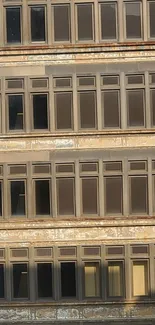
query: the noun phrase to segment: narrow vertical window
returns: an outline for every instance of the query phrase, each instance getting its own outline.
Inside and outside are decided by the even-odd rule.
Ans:
[[[118,262],[120,261],[116,262],[108,262],[108,297],[122,297],[123,295],[123,266],[122,262]]]
[[[56,120],[56,129],[72,129],[72,123],[73,125],[72,116],[72,93],[68,92],[56,92],[55,95],[55,102]]]
[[[117,38],[116,23],[116,4],[114,3],[102,3],[101,5],[100,3],[100,8],[101,18],[100,16],[101,22],[101,39],[106,40],[115,39]]]
[[[0,264],[0,297],[1,299],[4,298],[4,265],[2,264]]]
[[[108,214],[113,214],[117,213],[122,214],[123,212],[123,208],[122,210],[123,204],[123,184],[122,177],[120,176],[113,176],[109,177],[105,177],[104,179],[105,183],[105,213]]]
[[[34,42],[41,42],[45,41],[45,7],[31,7],[30,10],[31,29],[31,41]]]
[[[93,91],[86,91],[84,92],[80,92],[79,95],[79,105],[80,123],[80,128],[96,128],[96,93]]]
[[[150,92],[150,98],[151,112],[151,122],[152,126],[155,126],[155,89],[151,89]]]
[[[2,216],[2,205],[3,207],[2,200],[2,182],[0,182],[0,216]]]
[[[21,215],[25,215],[26,211],[25,204],[25,182],[22,180],[18,180],[20,181],[11,181],[10,185],[11,187],[11,215],[16,216]]]
[[[9,121],[9,130],[23,130],[23,95],[18,95],[19,94],[15,95],[9,95],[8,97]]]
[[[74,179],[70,178],[58,178],[57,181],[57,211],[58,215],[74,215],[75,213],[75,204],[74,199],[75,201],[74,183]]]
[[[147,177],[145,176],[130,176],[130,213],[132,214],[143,213],[147,213],[148,211],[148,192]]]
[[[135,90],[128,90],[127,93],[127,99],[128,117],[128,126],[134,127],[135,126],[144,126],[145,124],[144,104],[144,93],[142,89],[137,89]]]
[[[72,297],[76,297],[76,275],[75,266],[75,262],[62,262],[61,265],[61,297],[66,298]]]
[[[135,39],[142,38],[141,23],[141,3],[139,2],[134,2],[128,3],[130,2],[126,3],[125,4],[126,25],[126,38],[131,39]]]
[[[120,107],[119,96],[119,92],[116,90],[112,91],[103,91],[102,94],[102,109],[103,123],[103,127],[115,128],[120,127]]]
[[[34,94],[33,97],[33,121],[34,129],[48,129],[48,121],[47,104],[47,94]]]
[[[52,264],[50,263],[37,263],[37,282],[38,294],[38,298],[51,298],[53,294],[52,293]]]
[[[133,296],[147,296],[148,294],[148,266],[147,261],[133,261]]]
[[[21,43],[21,8],[19,7],[9,7],[11,8],[6,8],[6,33],[7,43]]]
[[[149,3],[148,1],[149,9],[149,19],[150,27],[149,25],[150,29],[150,38],[154,38],[155,36],[155,22],[154,17],[155,7],[155,3],[154,1],[150,1]]]
[[[99,263],[95,262],[86,262],[84,268],[85,286],[85,297],[99,297],[100,293],[100,284],[99,267]]]
[[[97,183],[97,178],[83,178],[82,181],[82,208],[83,214],[98,214],[98,191],[97,187],[98,187]]]
[[[94,37],[93,32],[93,8],[92,4],[78,4],[77,7],[77,19],[78,29],[77,36],[79,41],[82,41],[93,40]]]
[[[58,42],[65,41],[70,41],[70,6],[68,5],[57,5],[53,7],[54,13],[54,41]]]
[[[50,195],[49,180],[36,180],[35,183],[35,197],[36,211],[36,215],[50,215]]]
[[[13,298],[28,298],[29,293],[28,284],[28,268],[27,264],[13,264]]]

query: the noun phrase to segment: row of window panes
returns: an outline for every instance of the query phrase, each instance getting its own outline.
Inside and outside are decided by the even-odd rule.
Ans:
[[[155,74],[149,74],[149,85],[146,86],[146,81],[143,74],[127,75],[123,74],[124,82],[120,87],[120,75],[105,75],[100,77],[100,90],[97,88],[95,76],[81,76],[77,77],[77,87],[72,86],[72,77],[63,77],[53,78],[53,90],[49,89],[48,79],[32,79],[28,93],[24,88],[24,79],[10,79],[6,80],[6,88],[5,92],[6,100],[1,102],[1,111],[3,111],[3,130],[6,124],[6,132],[18,132],[43,130],[47,131],[76,130],[89,129],[94,130],[98,129],[125,128],[142,128],[155,126]],[[4,122],[5,117],[6,123]]]
[[[155,25],[153,13],[155,9],[155,1],[147,1],[147,13],[144,12],[146,1],[121,1],[120,5],[118,1],[98,1],[98,3],[91,2],[82,2],[70,4],[68,3],[52,4],[50,8],[43,4],[27,5],[28,12],[26,25],[23,25],[23,19],[24,11],[21,5],[14,5],[1,7],[3,14],[5,29],[5,44],[21,44],[27,42],[35,43],[38,42],[48,43],[59,42],[95,42],[98,40],[102,41],[136,40],[140,40],[144,39],[144,27],[147,31],[147,38],[151,39],[155,38]],[[143,14],[147,15],[147,26],[144,26]],[[27,31],[27,40],[25,36],[25,27]],[[95,9],[97,14],[95,16]],[[51,38],[49,41],[49,34]]]
[[[139,297],[149,297],[154,295],[150,278],[150,264],[154,263],[154,257],[150,259],[148,254],[142,252],[145,246],[135,245],[133,248],[138,252],[137,256],[128,258],[121,254],[117,254],[124,246],[109,246],[108,248],[114,255],[105,257],[103,261],[100,256],[93,256],[101,247],[85,247],[84,250],[90,253],[91,256],[82,256],[77,260],[76,256],[73,258],[71,253],[76,251],[75,247],[72,248],[68,246],[60,249],[66,256],[59,257],[55,265],[53,257],[48,256],[47,252],[53,248],[38,248],[37,250],[44,254],[31,262],[31,268],[29,265],[29,260],[28,256],[23,257],[24,248],[14,249],[14,254],[9,262],[9,268],[10,282],[8,280],[8,272],[6,278],[5,274],[7,267],[4,260],[0,262],[0,299],[6,299],[6,287],[11,283],[11,299],[31,299],[33,291],[35,294],[35,300],[42,299],[103,299],[136,299]],[[33,276],[33,281],[30,289],[30,280]],[[127,285],[131,294],[127,294]],[[79,294],[79,285],[81,289],[82,294]]]
[[[124,172],[125,165],[121,161],[105,162],[99,170],[98,162],[81,162],[79,165],[79,175],[74,170],[74,163],[56,164],[56,169],[52,177],[50,174],[50,164],[39,164],[35,166],[36,173],[30,178],[26,176],[26,165],[9,165],[10,173],[7,178],[1,177],[0,184],[0,215],[13,217],[24,216],[77,216],[128,215],[143,215],[152,214],[155,209],[154,199],[155,197],[155,181],[154,160],[150,179],[147,169],[147,161],[128,161],[128,172]],[[4,195],[7,191],[7,205]],[[79,200],[80,195],[80,205],[76,204]],[[103,177],[99,177],[102,173]],[[127,192],[127,199],[125,194]]]

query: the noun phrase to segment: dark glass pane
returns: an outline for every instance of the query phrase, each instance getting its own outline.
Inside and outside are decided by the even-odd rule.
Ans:
[[[33,113],[34,129],[48,129],[48,124],[47,107],[47,95],[45,94],[35,94],[37,95],[33,95]]]
[[[105,180],[105,213],[107,214],[118,213],[122,214],[123,196],[123,190],[122,177],[107,177],[103,180]]]
[[[97,214],[98,212],[98,202],[97,183],[97,179],[95,178],[83,178],[82,181],[82,202],[83,214]]]
[[[59,178],[58,180],[57,178],[57,211],[58,215],[74,215],[74,199],[75,195],[74,190],[74,179],[63,178]]]
[[[76,282],[75,267],[75,263],[73,262],[62,262],[61,265],[61,296],[64,297],[76,297]]]
[[[80,128],[96,128],[96,99],[95,92],[91,91],[92,92],[83,92],[79,93],[79,97],[80,113]]]
[[[103,123],[103,127],[118,127],[120,126],[119,109],[119,95],[118,91],[105,91],[103,92],[102,93],[102,112],[104,120]]]
[[[151,123],[154,127],[155,125],[155,89],[151,89],[153,90],[150,90],[150,96],[151,98],[150,97],[151,105]]]
[[[144,105],[143,94],[143,90],[141,89],[139,90],[134,90],[128,91],[127,95],[128,104],[128,126],[144,126]]]
[[[58,6],[54,6],[54,40],[57,41],[69,41],[70,39],[70,7],[67,5],[56,5]]]
[[[149,2],[149,10],[150,26],[150,37],[154,38],[155,36],[155,21],[154,17],[155,7],[155,2]]]
[[[77,10],[78,28],[78,40],[92,40],[93,38],[93,32],[92,15],[92,5],[90,4],[79,4],[81,5],[77,5]]]
[[[45,41],[45,8],[43,7],[31,7],[31,40],[35,42]]]
[[[19,7],[15,7],[13,8],[6,8],[6,25],[7,39],[7,43],[20,43],[21,41],[21,33],[20,16],[20,9]]]
[[[64,92],[65,93],[61,92],[62,93],[55,93],[55,99],[56,117],[56,128],[59,129],[71,129],[72,127],[72,93]]]
[[[25,182],[23,181],[11,181],[11,215],[25,215]]]
[[[133,3],[127,3],[125,4],[126,12],[126,37],[129,38],[140,38],[142,37],[141,32],[141,11],[140,4],[139,2],[135,3],[137,2]]]
[[[2,183],[0,181],[0,216],[2,216]]]
[[[28,298],[28,269],[27,264],[13,264],[13,298]]]
[[[101,35],[102,39],[116,39],[116,5],[113,3],[107,3],[105,4],[101,4]]]
[[[143,75],[129,75],[131,76],[127,76],[127,80],[128,84],[143,84],[144,83],[144,79]]]
[[[130,177],[130,212],[131,214],[138,213],[146,213],[148,208],[148,194],[147,181],[147,177],[143,176],[139,177],[134,176],[136,177]]]
[[[49,180],[37,180],[36,179],[35,184],[36,208],[36,214],[39,215],[49,215],[50,213],[50,195],[49,184]]]
[[[21,95],[10,95],[8,96],[9,114],[9,130],[22,130],[23,128],[23,96]]]
[[[0,298],[4,298],[4,265],[2,264],[0,264]]]
[[[40,298],[48,298],[52,297],[52,267],[51,263],[38,263],[37,266],[37,278],[38,296]]]

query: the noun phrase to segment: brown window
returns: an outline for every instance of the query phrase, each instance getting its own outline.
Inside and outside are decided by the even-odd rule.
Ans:
[[[151,120],[152,126],[155,126],[155,89],[151,89],[150,92],[150,98],[151,112]]]
[[[35,199],[36,211],[36,215],[50,215],[50,193],[49,180],[35,180]]]
[[[154,38],[155,36],[155,22],[154,17],[155,7],[155,3],[154,1],[150,1],[148,2],[149,8],[149,22],[150,26],[149,24],[150,32],[150,38]]]
[[[140,126],[144,126],[145,122],[143,121],[145,120],[144,113],[144,93],[142,89],[137,89],[135,90],[128,90],[127,93],[127,100],[128,118],[128,125],[129,127]]]
[[[59,92],[55,93],[55,105],[56,123],[56,129],[71,129],[73,128],[72,113],[72,93],[70,92]]]
[[[87,91],[83,92],[79,92],[79,107],[80,123],[80,127],[81,129],[86,128],[96,128],[96,93],[93,91]]]
[[[102,91],[102,111],[103,123],[103,127],[111,127],[115,128],[116,127],[120,127],[120,107],[119,96],[119,92],[116,90],[105,90],[107,91]]]
[[[122,176],[107,176],[104,178],[105,186],[105,213],[108,214],[113,214],[118,213],[122,214],[123,212],[123,183]]]
[[[147,213],[148,211],[148,193],[147,176],[130,176],[129,181],[130,179],[130,212],[131,214],[142,213]]]
[[[134,297],[139,296],[147,296],[148,294],[148,265],[147,261],[133,261],[132,269],[133,275],[133,295]]]
[[[41,42],[45,41],[45,7],[41,6],[35,6],[30,8],[31,24],[31,41],[34,42]]]
[[[85,214],[98,214],[98,179],[94,177],[90,178],[86,177],[87,178],[82,178],[82,213]]]
[[[0,216],[2,216],[2,210],[3,204],[2,203],[3,197],[2,186],[2,182],[0,182]]]
[[[141,23],[141,3],[139,2],[134,2],[128,3],[130,2],[126,3],[125,4],[125,9],[126,27],[126,38],[129,39],[137,39],[142,38]]]
[[[21,216],[26,214],[25,197],[25,181],[23,180],[13,181],[13,179],[10,183],[11,199],[11,214],[12,216],[16,216],[21,215]]]
[[[101,38],[104,40],[116,39],[117,38],[116,23],[116,4],[114,3],[103,3],[100,5],[101,17]]]
[[[9,130],[22,130],[23,128],[23,123],[24,123],[23,119],[24,115],[23,106],[23,95],[21,94],[15,94],[11,95],[12,94],[8,95],[8,102],[9,120]]]
[[[50,263],[37,263],[37,283],[38,295],[37,293],[38,298],[51,298],[53,294],[52,291],[52,264]]]
[[[21,264],[14,263],[12,267],[13,267],[13,298],[28,298],[29,294],[28,281],[28,265],[23,263]]]
[[[93,20],[92,22],[93,17],[92,16],[93,8],[92,4],[88,4],[90,3],[86,4],[78,4],[77,7],[77,18],[78,30],[77,37],[79,41],[93,40],[94,36],[93,35]]]
[[[21,7],[15,6],[13,7],[7,7],[6,10],[6,37],[7,43],[21,43]]]
[[[100,280],[99,267],[99,263],[97,262],[85,262],[84,266],[84,270],[85,288],[85,297],[99,297],[100,295]]]
[[[75,262],[61,262],[60,267],[61,265],[60,271],[61,269],[61,297],[63,298],[67,298],[76,297],[76,275]]]
[[[124,288],[124,284],[123,263],[120,261],[109,261],[108,264],[108,297],[121,297],[125,294],[123,292]]]
[[[35,94],[32,96],[33,100],[33,125],[34,129],[48,129],[48,114],[47,109],[48,111],[47,104],[48,106],[47,94]]]
[[[57,178],[57,214],[60,215],[75,215],[75,198],[74,183],[74,179],[72,178]]]
[[[54,41],[58,42],[65,41],[70,41],[70,6],[68,5],[55,5],[54,7],[53,5],[54,15]]]

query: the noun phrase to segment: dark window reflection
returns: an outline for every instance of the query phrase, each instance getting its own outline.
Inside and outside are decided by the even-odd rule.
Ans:
[[[20,43],[21,41],[21,30],[20,13],[20,8],[18,7],[13,7],[11,8],[6,8],[6,29],[7,39],[7,43]]]
[[[81,4],[77,6],[77,10],[78,24],[78,40],[92,40],[93,38],[93,31],[92,14],[92,5],[90,4]]]
[[[70,7],[67,5],[56,5],[58,6],[54,6],[54,40],[57,41],[69,41],[70,39]]]
[[[23,96],[21,95],[9,95],[8,99],[9,111],[9,130],[22,130],[23,128]]]
[[[76,297],[76,284],[75,267],[75,262],[62,262],[61,265],[61,296],[64,297]]]
[[[47,107],[47,94],[35,94],[37,95],[33,95],[33,117],[34,129],[46,129],[48,128],[48,124]]]
[[[31,40],[35,42],[45,41],[45,8],[43,7],[31,7]]]
[[[147,177],[143,176],[139,177],[134,176],[136,177],[130,177],[130,196],[131,194],[130,203],[130,212],[131,214],[138,213],[147,213],[148,205],[148,192],[147,181]]]
[[[28,298],[28,269],[27,264],[13,264],[13,298]]]
[[[106,91],[102,92],[102,102],[103,126],[106,127],[119,127],[120,125],[120,118],[119,109],[120,111],[119,102],[119,92],[116,90],[112,91]]]
[[[59,93],[55,93],[55,97],[56,115],[56,128],[59,129],[71,129],[72,127],[72,93],[68,92],[63,92]]]
[[[0,182],[0,216],[2,216],[2,182]]]
[[[41,298],[48,298],[52,297],[52,264],[50,263],[38,263],[37,266],[37,279],[38,293],[38,297]]]
[[[4,265],[2,264],[0,264],[0,298],[4,298]]]
[[[126,37],[129,38],[140,38],[142,37],[141,32],[141,10],[140,3],[136,2],[138,3],[127,3],[125,4],[126,12]]]
[[[79,93],[80,119],[80,128],[95,128],[96,126],[96,93],[92,91],[88,92],[83,92]]]
[[[11,215],[25,215],[25,182],[23,181],[11,181]]]
[[[107,4],[107,3],[105,4],[101,4],[101,35],[102,39],[116,39],[116,5],[112,3]]]
[[[143,90],[141,89],[137,90],[129,90],[127,94],[128,96],[128,126],[144,126],[144,97]]]
[[[35,183],[35,188],[36,206],[36,214],[39,215],[49,215],[50,213],[50,199],[49,184],[49,180],[36,180]]]
[[[154,38],[155,36],[155,20],[154,16],[155,10],[155,2],[149,2],[149,9],[150,25],[150,37]]]

